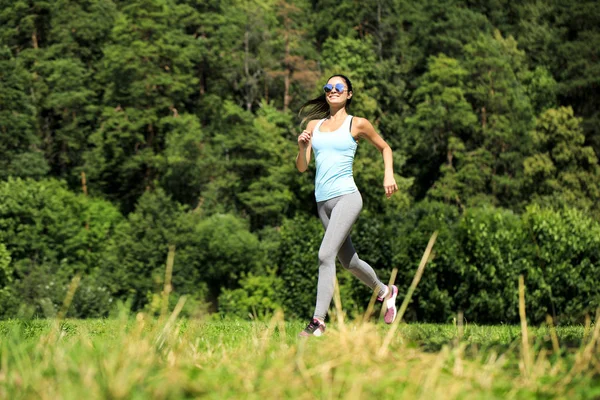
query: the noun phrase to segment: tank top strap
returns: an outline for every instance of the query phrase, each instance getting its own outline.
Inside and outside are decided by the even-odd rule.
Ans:
[[[320,127],[327,118],[324,118],[320,120],[317,124],[314,129],[314,131],[319,131],[320,133]]]
[[[353,116],[352,115],[348,115],[344,121],[341,128],[349,132],[351,132],[351,125]]]

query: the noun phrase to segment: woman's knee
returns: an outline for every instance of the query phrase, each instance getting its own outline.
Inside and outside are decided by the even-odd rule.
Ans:
[[[335,253],[331,252],[330,250],[321,248],[319,251],[318,256],[319,265],[323,266],[324,265],[334,265],[335,263]]]

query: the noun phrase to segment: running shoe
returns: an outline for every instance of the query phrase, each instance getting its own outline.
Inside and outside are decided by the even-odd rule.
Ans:
[[[303,337],[307,337],[312,335],[317,336],[317,337],[322,335],[325,331],[326,327],[324,323],[321,323],[318,319],[314,318],[308,325],[304,330],[299,333],[299,336]]]
[[[390,324],[394,322],[397,313],[396,304],[396,300],[398,293],[398,288],[394,285],[390,285],[386,298],[378,297],[377,300],[381,302],[385,301],[386,309],[384,320],[386,324]]]

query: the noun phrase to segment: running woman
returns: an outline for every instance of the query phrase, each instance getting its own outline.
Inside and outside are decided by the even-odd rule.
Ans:
[[[298,137],[299,152],[296,161],[296,167],[301,172],[306,171],[314,151],[316,166],[315,191],[318,214],[325,229],[324,236],[318,253],[319,269],[316,305],[312,320],[299,336],[321,336],[325,330],[326,326],[324,321],[333,296],[335,276],[335,261],[336,255],[343,266],[370,288],[378,291],[378,300],[386,303],[385,322],[391,324],[396,316],[396,298],[399,291],[395,285],[388,286],[381,282],[371,266],[359,258],[353,246],[350,236],[351,229],[362,208],[362,198],[354,181],[352,167],[359,139],[365,139],[371,143],[382,153],[384,165],[383,188],[388,199],[398,190],[393,171],[392,150],[367,119],[348,115],[348,108],[351,103],[353,94],[351,80],[343,75],[333,75],[327,82],[322,95],[305,103],[300,109],[300,113],[305,115],[303,122],[309,120],[306,128]]]

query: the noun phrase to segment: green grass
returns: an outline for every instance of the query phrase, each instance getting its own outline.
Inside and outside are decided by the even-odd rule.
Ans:
[[[297,333],[304,327],[302,322],[286,321],[280,315],[267,322],[197,320],[156,320],[139,313],[134,319],[126,316],[110,320],[15,320],[0,322],[0,398],[13,399],[237,399],[292,398],[305,399],[420,398],[424,399],[585,398],[594,399],[600,397],[600,365],[599,328],[578,326],[558,327],[556,331],[559,347],[553,346],[551,332],[547,327],[529,328],[530,342],[524,352],[520,326],[465,326],[459,339],[459,326],[431,324],[400,324],[388,345],[384,340],[391,328],[382,324],[355,322],[329,323],[325,337],[298,340]],[[527,362],[523,357],[528,351],[531,356]]]

